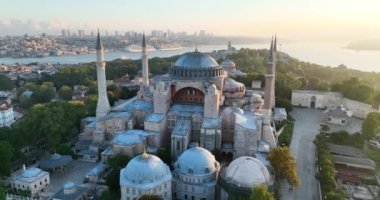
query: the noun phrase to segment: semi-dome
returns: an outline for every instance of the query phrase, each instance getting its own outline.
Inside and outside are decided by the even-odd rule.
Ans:
[[[219,164],[215,159],[214,155],[213,155],[207,150],[203,148],[196,146],[190,148],[185,151],[179,156],[178,160],[175,165],[176,169],[180,171],[181,173],[191,175],[204,175],[208,174],[213,173],[218,169],[220,165]]]
[[[120,131],[115,137],[112,141],[112,144],[115,145],[129,146],[131,145],[143,143],[144,140],[143,139],[140,135],[141,133],[142,135],[144,131],[138,130],[129,130],[126,132]]]
[[[154,187],[157,185],[172,179],[172,176],[169,168],[161,159],[156,156],[150,154],[144,153],[144,154],[137,156],[130,161],[125,168],[121,170],[120,177],[120,184],[124,186],[140,187],[145,187],[148,185]]]
[[[223,91],[233,92],[237,92],[241,91],[239,92],[245,91],[245,85],[242,83],[238,82],[233,79],[229,78],[225,78],[224,83]]]
[[[178,77],[196,78],[207,77],[215,77],[222,76],[223,74],[222,68],[211,56],[200,52],[196,51],[194,52],[190,52],[186,53],[179,57],[175,63],[170,70],[170,75]]]
[[[223,116],[229,115],[233,113],[237,113],[241,115],[245,114],[244,113],[244,112],[241,108],[229,106],[229,107],[224,108],[221,114]]]
[[[231,60],[229,59],[227,59],[225,60],[221,63],[222,68],[223,67],[228,69],[232,68],[230,69],[234,69],[236,68],[236,64]]]
[[[262,162],[255,158],[251,157],[244,156],[236,159],[231,162],[227,169],[226,174],[226,180],[231,183],[239,187],[243,187],[250,188],[254,187],[254,186],[263,184],[270,185],[272,181],[268,170]]]

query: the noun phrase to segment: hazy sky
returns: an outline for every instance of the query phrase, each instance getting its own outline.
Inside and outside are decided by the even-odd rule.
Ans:
[[[108,29],[112,34],[114,30],[122,31],[126,30],[149,31],[153,29],[158,29],[194,32],[202,29],[220,35],[268,36],[275,33],[291,40],[326,40],[347,41],[380,37],[380,0],[0,0],[0,35],[10,34],[39,33],[45,32],[59,34],[62,28],[93,30],[98,27],[102,30]]]

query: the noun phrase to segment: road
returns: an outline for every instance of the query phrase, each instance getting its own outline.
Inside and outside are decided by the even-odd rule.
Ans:
[[[291,114],[295,119],[295,126],[294,126],[292,142],[291,141],[290,149],[295,158],[296,158],[298,170],[298,174],[300,178],[300,186],[293,191],[289,191],[289,186],[287,183],[283,183],[281,188],[282,200],[319,200],[318,182],[315,178],[316,169],[315,166],[315,146],[312,142],[315,137],[319,132],[320,125],[322,121],[324,115],[321,111],[317,110],[306,109],[298,108],[294,108]]]

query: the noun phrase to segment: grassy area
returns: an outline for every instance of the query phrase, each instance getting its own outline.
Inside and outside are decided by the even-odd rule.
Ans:
[[[291,142],[292,138],[293,131],[294,125],[294,123],[292,122],[288,122],[285,126],[283,131],[279,137],[278,139],[278,143],[282,146],[289,146]]]
[[[376,164],[377,168],[376,170],[378,174],[379,172],[380,174],[380,150],[369,149],[368,148],[367,153],[370,159],[374,160]]]

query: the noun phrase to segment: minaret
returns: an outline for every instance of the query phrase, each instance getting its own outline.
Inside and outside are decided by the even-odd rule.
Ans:
[[[101,43],[100,36],[99,31],[98,31],[96,48],[97,58],[96,66],[97,70],[97,74],[98,92],[98,98],[96,112],[96,117],[99,118],[105,116],[110,110],[110,106],[109,101],[107,95],[106,80],[105,67],[106,63],[104,61],[104,55],[102,41]]]
[[[143,85],[145,86],[149,86],[149,72],[148,61],[148,57],[146,49],[147,47],[146,48],[145,34],[143,34],[142,47],[142,69]]]
[[[267,72],[265,75],[265,87],[264,104],[263,108],[267,110],[274,108],[275,104],[275,91],[274,93],[275,86],[274,88],[275,82],[275,78],[276,58],[276,49],[277,49],[276,44],[277,42],[275,37],[274,41],[273,42],[273,38],[272,38],[269,52],[268,65]]]

